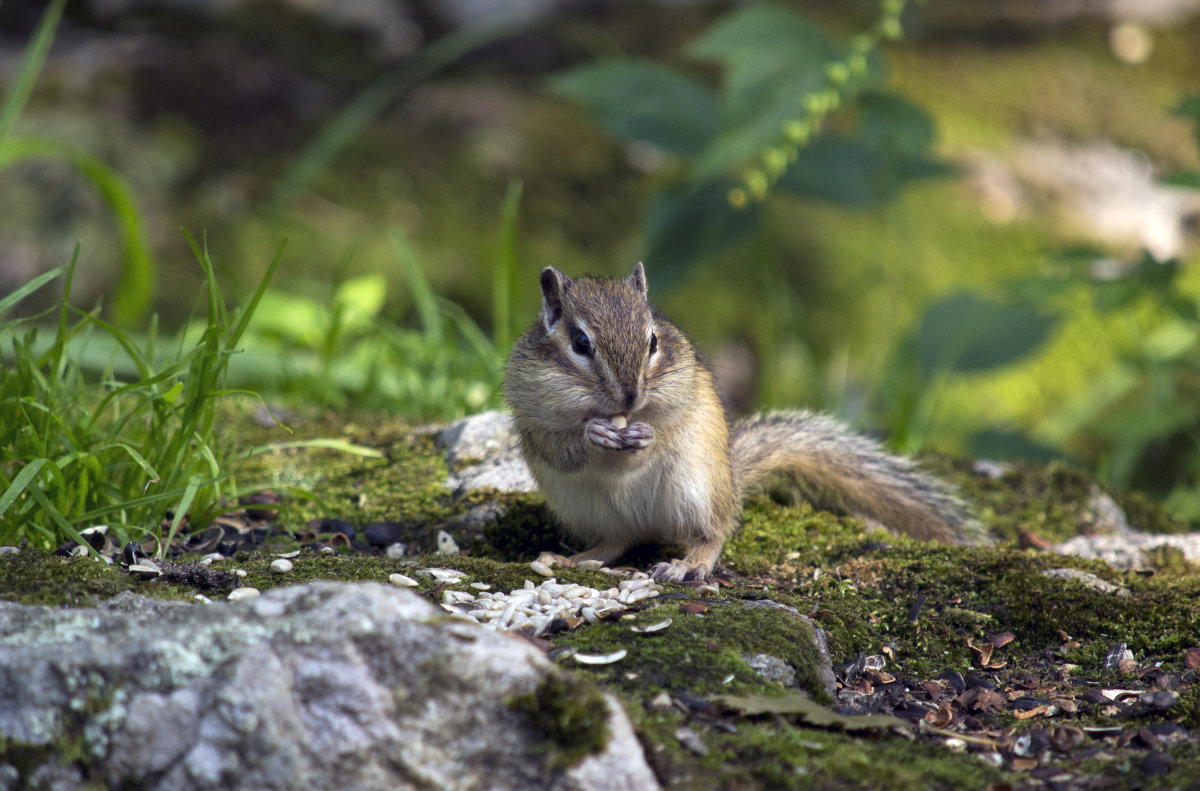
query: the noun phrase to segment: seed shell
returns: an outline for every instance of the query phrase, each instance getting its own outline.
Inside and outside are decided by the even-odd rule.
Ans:
[[[585,664],[596,665],[611,664],[619,661],[627,655],[627,649],[621,649],[604,655],[575,653],[573,657],[576,661]]]

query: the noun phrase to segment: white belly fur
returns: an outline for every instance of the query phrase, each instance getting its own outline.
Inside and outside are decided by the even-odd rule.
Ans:
[[[568,533],[587,547],[606,541],[620,541],[631,544],[643,541],[688,542],[711,526],[713,520],[711,496],[713,471],[707,466],[709,459],[670,457],[661,445],[656,444],[621,465],[594,464],[574,472],[562,473],[539,464],[530,466],[540,489]]]

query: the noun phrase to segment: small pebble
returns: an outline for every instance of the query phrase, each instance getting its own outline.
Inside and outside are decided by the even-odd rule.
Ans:
[[[708,755],[709,750],[699,735],[693,729],[686,727],[681,727],[676,730],[675,735],[681,745],[682,745],[697,755],[704,756]]]
[[[325,546],[320,549],[320,554],[325,555],[336,555],[337,551],[334,547],[330,546]]]
[[[233,590],[228,596],[228,600],[235,601],[254,598],[260,596],[260,590],[250,587],[241,587]]]
[[[579,561],[577,565],[578,568],[584,570],[589,570],[600,571],[605,565],[599,560],[590,559],[588,560]]]
[[[240,578],[244,578],[248,576],[248,572],[243,569],[235,569],[233,573]]]
[[[214,552],[208,554],[201,558],[200,562],[205,565],[209,565],[213,563],[224,559],[224,555],[218,552]]]
[[[419,583],[415,580],[405,575],[397,573],[394,573],[389,576],[388,580],[390,584],[401,587],[417,587]]]
[[[533,561],[530,565],[531,569],[536,573],[544,577],[552,577],[555,572],[547,565],[539,561]]]
[[[212,600],[202,594],[195,594],[193,598],[199,603],[208,604],[212,604]]]
[[[0,555],[15,554],[19,554],[21,550],[19,547],[13,546],[0,546]]]
[[[293,568],[293,563],[289,560],[280,558],[274,561],[270,565],[271,571],[277,573],[281,574],[290,572]]]
[[[470,583],[470,587],[482,591],[487,591],[491,590],[491,585],[485,583],[479,582]]]
[[[660,692],[650,703],[650,708],[663,709],[670,709],[674,707],[674,704],[670,695],[665,692]]]
[[[387,546],[385,553],[386,557],[391,558],[397,558],[402,557],[405,555],[407,548],[406,544],[402,542],[396,542]]]
[[[301,550],[298,550],[285,553],[277,553],[275,557],[288,559],[293,559],[299,556]]]

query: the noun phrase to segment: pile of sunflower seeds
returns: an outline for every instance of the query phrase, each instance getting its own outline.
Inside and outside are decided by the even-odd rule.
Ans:
[[[478,623],[485,628],[500,631],[529,629],[536,636],[563,628],[573,629],[585,623],[594,623],[623,611],[640,601],[657,596],[662,590],[661,586],[648,578],[622,580],[614,587],[602,590],[572,583],[558,583],[554,578],[546,579],[538,585],[527,579],[523,588],[505,593],[479,589],[488,587],[477,583],[473,592],[448,589],[442,591],[442,609]],[[433,572],[442,570],[427,569],[422,571]]]

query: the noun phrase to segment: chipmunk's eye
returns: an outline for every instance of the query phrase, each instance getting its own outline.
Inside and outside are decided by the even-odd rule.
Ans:
[[[652,356],[656,352],[658,343],[656,334],[652,333],[650,341],[649,351]]]
[[[573,350],[578,354],[585,356],[591,356],[593,351],[593,347],[591,342],[586,333],[576,327],[571,329],[571,341]]]

